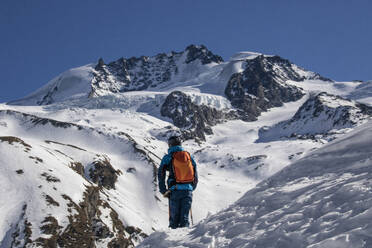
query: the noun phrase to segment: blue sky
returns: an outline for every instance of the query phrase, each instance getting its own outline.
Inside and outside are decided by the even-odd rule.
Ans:
[[[213,52],[220,55],[226,60],[238,51],[253,51],[279,55],[303,67],[335,80],[372,80],[372,1],[366,0],[314,0],[310,1],[300,0],[184,0],[109,0],[105,1],[87,0],[82,1],[70,0],[59,1],[55,0],[0,0],[0,103],[25,96],[45,84],[51,79],[67,69],[95,62],[101,57],[107,62],[123,57],[146,55],[150,56],[161,52],[180,51],[190,44],[204,44]]]

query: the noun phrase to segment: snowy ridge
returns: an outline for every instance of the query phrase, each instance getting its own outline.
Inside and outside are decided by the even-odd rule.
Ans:
[[[54,102],[66,101],[71,100],[75,98],[87,98],[91,89],[91,83],[93,76],[93,70],[92,65],[88,65],[80,67],[71,69],[61,74],[52,80],[44,86],[38,90],[22,99],[9,102],[8,104],[15,105],[41,105],[50,104]]]
[[[363,103],[371,105],[372,99],[372,93],[371,95],[372,89],[372,81],[366,81],[368,82],[355,83],[353,84],[357,84],[357,85],[355,89],[352,93],[348,95],[349,98],[354,99],[358,99],[358,101]]]
[[[256,186],[230,207],[196,225],[189,233],[185,231],[174,236],[170,233],[158,232],[153,234],[138,247],[181,247],[230,247],[286,247],[290,248],[307,247],[315,248],[326,247],[372,247],[372,238],[370,234],[372,230],[372,180],[371,176],[372,132],[372,124],[369,122],[334,142],[312,153]]]
[[[311,95],[309,99],[302,105],[293,117],[289,120],[279,123],[272,127],[264,127],[260,129],[260,137],[258,141],[261,142],[285,138],[306,137],[310,138],[319,135],[324,138],[328,135],[328,139],[335,137],[330,134],[342,134],[354,127],[362,124],[368,121],[372,114],[372,108],[368,107],[365,105],[333,95],[323,92],[317,94]]]
[[[223,62],[221,57],[212,53],[203,45],[200,46],[190,45],[182,52],[173,52],[166,54],[162,53],[152,57],[144,56],[137,58],[133,57],[128,59],[122,58],[107,64],[104,63],[103,59],[100,59],[96,65],[92,64],[67,71],[51,81],[48,84],[26,98],[11,102],[8,104],[21,105],[46,105],[57,102],[61,102],[77,98],[95,97],[104,96],[117,93],[138,90],[144,90],[149,88],[164,87],[166,82],[184,82],[197,77],[211,68]]]

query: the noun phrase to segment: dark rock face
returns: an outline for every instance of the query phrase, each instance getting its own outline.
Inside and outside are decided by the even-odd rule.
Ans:
[[[170,55],[161,54],[154,57],[149,57],[143,56],[139,58],[134,57],[127,59],[122,58],[107,65],[100,65],[100,63],[96,66],[94,76],[92,83],[93,89],[101,89],[110,91],[114,93],[146,89],[151,86],[154,87],[159,84],[170,80],[172,74],[176,74],[177,69],[175,60],[181,55],[176,53]]]
[[[197,105],[192,102],[191,98],[184,93],[179,91],[175,91],[169,94],[161,108],[161,115],[172,119],[175,126],[180,127],[183,133],[184,139],[188,139],[197,138],[201,140],[205,140],[205,134],[212,134],[211,126],[215,125],[227,119],[233,119],[237,118],[236,113],[234,112],[226,112],[220,111],[210,107],[203,105]]]
[[[184,52],[172,52],[168,54],[162,53],[152,57],[142,56],[138,58],[134,57],[127,59],[123,58],[105,65],[102,59],[99,60],[93,75],[91,96],[93,96],[101,90],[107,90],[114,93],[148,89],[150,87],[155,87],[168,81],[175,75],[179,74],[179,69],[176,64],[179,62],[188,64],[196,60],[200,60],[202,65],[214,62],[219,63],[223,61],[221,57],[212,53],[204,46],[189,45]],[[180,61],[184,53],[187,53],[187,57],[185,61]]]
[[[37,101],[37,104],[40,105],[45,105],[52,104],[54,102],[53,95],[58,91],[58,87],[56,86],[52,88],[41,100]]]
[[[222,57],[214,54],[210,51],[203,45],[198,46],[192,45],[188,46],[186,49],[187,53],[188,52],[186,61],[184,62],[189,63],[190,63],[195,60],[200,59],[202,64],[208,64],[213,62],[218,63],[224,62],[223,61]]]
[[[331,101],[335,104],[339,101],[346,103],[352,103],[352,101],[345,99],[341,97],[322,92],[309,98],[299,109],[290,121],[292,123],[302,120],[319,118],[321,115],[325,115],[325,119],[330,120],[333,127],[344,127],[356,125],[358,120],[364,119],[368,116],[372,115],[372,107],[359,103],[355,103],[355,106],[342,104],[335,105],[333,108],[326,105],[324,99]]]
[[[31,230],[32,225],[28,220],[26,215],[27,205],[25,204],[22,209],[22,212],[19,218],[19,220],[17,224],[14,229],[14,231],[11,236],[12,240],[11,241],[10,247],[26,247],[32,242],[31,238],[32,234],[32,228]]]
[[[288,80],[299,81],[306,79],[300,75],[292,68],[292,64],[287,60],[283,59],[278,56],[268,57],[261,55],[254,59],[248,60],[246,62],[246,68],[243,72],[234,74],[230,79],[225,90],[225,93],[227,97],[231,102],[233,106],[239,109],[239,113],[242,119],[248,121],[255,121],[262,111],[267,111],[269,108],[282,106],[284,102],[289,102],[299,100],[304,94],[299,88],[284,83]]]
[[[107,157],[97,160],[92,163],[92,167],[90,167],[88,172],[89,176],[93,183],[96,183],[99,187],[103,187],[107,189],[115,189],[115,184],[120,173],[120,172],[114,169],[111,164]]]
[[[39,238],[33,241],[27,241],[30,243],[43,247],[94,247],[102,242],[108,242],[107,247],[115,247],[119,248],[130,247],[134,247],[133,241],[138,237],[144,238],[145,236],[140,229],[129,226],[125,227],[118,217],[118,214],[105,202],[100,199],[100,189],[97,187],[87,187],[83,201],[77,204],[67,195],[63,195],[63,197],[68,203],[68,212],[73,213],[69,218],[69,223],[63,231],[62,228],[54,217],[48,216],[42,223],[41,229],[44,234],[51,235],[47,238]],[[108,217],[101,214],[100,208],[104,208],[110,210],[110,222],[112,222],[112,228],[108,227],[102,219]]]
[[[351,128],[366,122],[372,115],[372,107],[337,96],[323,92],[311,96],[297,111],[293,117],[289,120],[281,122],[271,127],[264,127],[259,130],[259,142],[271,141],[283,138],[312,139],[316,141],[317,137],[325,139],[332,140],[333,136],[337,134],[336,130],[341,130],[347,128]]]

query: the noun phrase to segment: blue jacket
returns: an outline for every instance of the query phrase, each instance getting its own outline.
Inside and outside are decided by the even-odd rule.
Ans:
[[[195,189],[197,185],[198,181],[197,167],[195,162],[192,156],[191,155],[191,160],[194,170],[194,182],[192,183],[180,184],[176,184],[174,174],[171,163],[173,153],[179,151],[184,151],[184,149],[180,146],[173,146],[168,149],[168,154],[166,154],[163,158],[159,167],[158,174],[159,190],[163,195],[167,190],[165,183],[166,171],[169,171],[169,177],[168,175],[167,185],[169,190],[189,190],[191,191]]]

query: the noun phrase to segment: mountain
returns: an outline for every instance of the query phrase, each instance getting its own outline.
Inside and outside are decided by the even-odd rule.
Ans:
[[[255,121],[262,112],[274,107],[280,107],[285,103],[301,99],[305,93],[301,88],[286,82],[291,81],[318,80],[328,82],[333,82],[313,72],[307,71],[278,56],[271,56],[254,53],[239,53],[226,62],[219,56],[214,54],[203,45],[197,46],[191,45],[181,52],[171,52],[167,54],[162,53],[152,57],[144,56],[137,58],[133,57],[128,59],[122,58],[107,64],[101,58],[97,63],[70,70],[62,74],[34,93],[22,99],[7,103],[13,105],[48,105],[55,103],[71,101],[76,102],[79,107],[89,99],[95,99],[101,103],[102,99],[113,99],[122,102],[126,92],[147,92],[143,94],[167,99],[166,106],[162,106],[161,115],[173,119],[175,125],[183,130],[182,135],[186,138],[196,138],[205,141],[205,134],[212,134],[210,126],[225,120],[240,119],[247,121]],[[201,100],[207,102],[211,100],[221,102],[216,106],[204,106],[196,103],[193,107],[188,103],[182,113],[169,108],[179,106],[177,102],[180,98],[175,98],[176,91],[187,93],[196,93]],[[190,111],[194,113],[204,113],[185,122],[188,117],[182,116]],[[182,103],[190,102],[187,95],[183,95]],[[180,117],[169,117],[177,112]],[[182,125],[176,119],[182,120]]]
[[[372,149],[372,122],[368,123],[325,146],[311,153],[264,181],[248,192],[234,204],[218,213],[205,219],[190,230],[179,230],[171,232],[156,232],[137,247],[201,247],[285,247],[292,248],[310,247],[314,248],[327,247],[372,247],[371,233],[372,229],[371,219],[372,207],[372,163],[371,159]]]
[[[70,70],[62,74],[34,93],[24,99],[17,101],[10,102],[10,104],[45,105],[66,100],[73,99],[77,97],[94,97],[107,95],[114,93],[143,90],[150,88],[154,88],[159,85],[164,86],[165,83],[171,81],[184,81],[196,77],[207,69],[212,65],[221,63],[223,61],[221,57],[212,53],[203,45],[200,46],[190,45],[182,52],[172,52],[167,54],[163,53],[152,57],[142,56],[138,58],[134,57],[127,59],[121,58],[106,65],[101,57],[96,65],[93,64]]]
[[[162,157],[167,151],[167,137],[180,134],[184,140],[183,145],[194,157],[198,164],[200,183],[194,194],[193,211],[195,224],[231,205],[256,185],[334,139],[337,140],[370,120],[369,86],[361,82],[336,82],[304,69],[281,57],[251,52],[239,52],[226,61],[203,46],[190,45],[184,51],[132,58],[122,58],[106,64],[103,60],[64,72],[39,89],[24,98],[0,105],[0,186],[0,199],[7,203],[0,206],[0,247],[72,247],[76,246],[95,247],[134,247],[154,232],[167,229],[168,203],[157,190],[157,169]],[[157,233],[148,239],[153,243]]]
[[[252,59],[246,61],[245,67],[244,71],[232,75],[226,87],[225,92],[227,98],[231,101],[233,106],[239,109],[243,119],[250,120],[256,120],[262,111],[267,111],[269,108],[282,106],[284,102],[296,101],[303,97],[304,94],[300,88],[286,83],[287,80],[300,81],[315,79],[320,79],[324,81],[332,81],[317,74],[305,71],[299,68],[288,61],[278,56],[268,56],[260,55]]]
[[[129,215],[123,211],[130,211],[125,205],[126,201],[131,199],[133,205],[133,198],[124,191],[132,184],[138,183],[136,177],[131,175],[142,167],[145,173],[153,174],[153,166],[151,161],[143,150],[138,150],[135,143],[122,133],[122,137],[113,137],[102,132],[76,124],[49,119],[9,110],[1,110],[0,115],[4,125],[17,131],[17,136],[1,136],[0,141],[1,187],[4,191],[1,199],[13,199],[7,204],[3,204],[1,217],[2,231],[6,233],[2,240],[1,247],[25,247],[32,244],[44,246],[76,247],[82,245],[116,247],[124,247],[132,245],[135,240],[145,236],[142,230],[127,223],[123,223],[118,216]],[[123,152],[133,154],[131,160],[122,156],[117,161],[114,157]],[[120,164],[129,164],[133,167],[117,169]],[[121,206],[118,213],[111,205]],[[152,202],[147,199],[147,206]],[[156,205],[154,196],[152,204]],[[114,170],[112,163],[117,166]],[[15,223],[10,227],[8,223]]]
[[[302,105],[291,119],[279,123],[272,127],[264,127],[259,130],[260,141],[265,141],[283,138],[305,138],[315,138],[316,135],[319,138],[334,138],[335,134],[345,133],[349,129],[362,124],[368,121],[372,115],[372,107],[337,96],[322,92],[313,95]]]
[[[357,86],[354,91],[353,91],[347,96],[351,99],[356,99],[361,102],[368,104],[369,103],[370,105],[371,101],[371,97],[370,93],[372,89],[372,80],[364,82],[363,81],[359,81],[355,82],[357,85]]]

